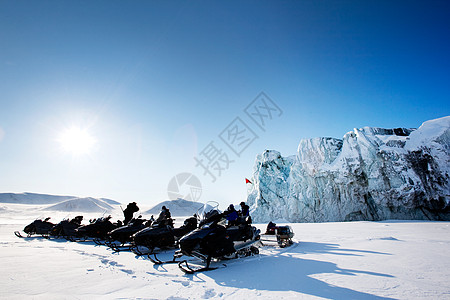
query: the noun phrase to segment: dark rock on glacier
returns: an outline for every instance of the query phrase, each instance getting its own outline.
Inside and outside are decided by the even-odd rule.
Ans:
[[[450,220],[450,163],[450,116],[425,122],[419,129],[399,128],[389,129],[364,127],[347,133],[342,139],[328,138],[301,139],[296,156],[284,157],[278,152],[268,150],[257,156],[254,168],[253,185],[248,198],[254,220],[260,222],[281,219],[291,222],[310,222],[403,219]]]

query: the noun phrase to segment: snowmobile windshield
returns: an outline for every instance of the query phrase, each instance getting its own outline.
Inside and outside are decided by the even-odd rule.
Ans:
[[[214,201],[209,201],[202,205],[203,206],[198,209],[196,214],[197,216],[198,222],[199,224],[203,224],[207,223],[209,219],[213,216],[220,214],[222,212],[218,209],[219,203],[218,203]]]

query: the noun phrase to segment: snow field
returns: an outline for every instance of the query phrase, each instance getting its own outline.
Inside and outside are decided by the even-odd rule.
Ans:
[[[4,205],[4,210],[0,211],[0,299],[92,299],[321,299],[450,299],[450,285],[448,281],[450,273],[450,222],[403,221],[289,224],[293,229],[299,242],[285,249],[269,246],[261,247],[259,256],[221,262],[228,266],[215,270],[193,275],[183,274],[175,264],[155,266],[146,258],[136,256],[130,252],[115,253],[105,246],[99,246],[91,242],[76,243],[58,239],[28,238],[21,239],[14,236],[13,231],[22,229],[40,213],[26,206],[21,215],[19,206]],[[170,259],[173,252],[167,251],[158,256],[163,260]],[[66,216],[66,212],[52,218],[55,223]],[[265,224],[257,224],[258,229],[265,230]],[[177,218],[177,222],[182,222],[182,218]]]

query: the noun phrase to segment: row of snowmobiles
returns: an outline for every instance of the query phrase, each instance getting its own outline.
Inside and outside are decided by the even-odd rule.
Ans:
[[[260,230],[250,224],[249,219],[241,216],[233,226],[227,225],[226,215],[218,210],[218,203],[208,202],[192,217],[186,219],[181,227],[174,228],[172,218],[156,222],[145,220],[140,217],[132,219],[127,225],[122,226],[121,222],[114,223],[110,222],[111,216],[91,220],[89,225],[80,225],[83,217],[79,216],[71,220],[65,220],[57,224],[52,224],[48,219],[35,221],[23,228],[28,237],[35,235],[40,235],[47,238],[55,237],[59,238],[63,237],[71,241],[93,241],[97,244],[109,246],[113,251],[131,251],[138,255],[146,255],[155,264],[176,263],[183,272],[190,274],[203,271],[212,270],[218,268],[211,266],[212,261],[217,261],[254,255],[259,254],[260,236]],[[172,260],[164,261],[158,259],[156,249],[163,251],[169,248],[176,249]],[[182,258],[187,257],[200,259],[204,265],[193,267],[187,259]],[[21,233],[16,231],[16,236],[23,237]]]

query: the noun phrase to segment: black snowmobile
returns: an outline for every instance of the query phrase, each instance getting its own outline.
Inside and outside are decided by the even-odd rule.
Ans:
[[[108,238],[106,241],[106,245],[108,246],[116,252],[126,250],[130,250],[134,245],[130,244],[126,245],[133,240],[132,236],[139,231],[152,225],[152,221],[143,219],[139,216],[138,218],[133,218],[128,224],[115,229],[108,233]],[[117,240],[120,244],[115,243]]]
[[[112,231],[113,229],[117,228],[117,224],[113,224],[110,220],[111,216],[106,217],[102,217],[97,219],[92,220],[90,224],[81,226],[75,229],[78,239],[70,239],[73,241],[84,241],[88,239],[92,238],[95,243],[103,245],[101,241],[107,239],[108,235],[108,232]]]
[[[30,224],[26,226],[23,230],[27,235],[27,237],[31,237],[32,235],[39,234],[43,237],[49,238],[49,232],[51,229],[55,224],[47,221],[51,218],[49,217],[44,220],[40,219],[36,220]],[[14,234],[18,237],[23,237],[19,231],[15,231]]]
[[[259,254],[259,249],[254,245],[259,242],[260,234],[260,230],[251,225],[248,218],[240,217],[234,226],[226,226],[226,215],[217,210],[217,205],[213,209],[206,213],[200,213],[199,216],[202,220],[199,228],[186,235],[180,239],[179,244],[180,250],[175,253],[174,260],[184,255],[199,258],[206,263],[206,266],[193,269],[186,260],[178,262],[180,269],[186,273],[191,274],[202,271],[212,270],[217,268],[210,266],[212,259],[221,260],[249,256]]]
[[[83,216],[78,216],[72,219],[73,220],[66,219],[57,224],[51,228],[49,234],[52,236],[59,237],[63,237],[67,239],[69,239],[69,237],[73,237],[77,236],[77,234],[76,229],[80,227],[83,219]]]
[[[149,253],[146,254],[153,254],[155,247],[160,249],[165,248],[175,247],[176,242],[183,236],[188,233],[197,228],[197,219],[194,217],[190,217],[185,220],[182,226],[175,228],[173,226],[173,220],[166,220],[162,222],[156,222],[150,227],[142,230],[133,235],[133,241],[134,247],[132,251],[139,255],[144,255],[139,249],[139,246],[143,246],[149,249]],[[155,255],[153,260],[150,256],[149,258],[155,263],[159,261]]]

